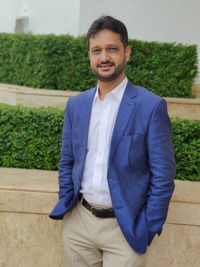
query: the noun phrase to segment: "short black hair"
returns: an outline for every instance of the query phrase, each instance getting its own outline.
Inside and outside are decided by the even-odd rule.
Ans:
[[[107,29],[120,35],[121,40],[125,48],[126,47],[128,46],[128,34],[126,26],[120,21],[110,16],[101,16],[101,17],[94,21],[88,30],[86,38],[87,45],[88,49],[90,45],[89,44],[90,38],[95,36],[95,34],[96,34],[102,30]]]

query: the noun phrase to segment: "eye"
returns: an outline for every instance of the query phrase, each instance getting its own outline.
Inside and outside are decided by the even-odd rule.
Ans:
[[[95,55],[99,54],[101,51],[100,49],[95,49],[91,51],[93,52],[92,53]]]
[[[108,51],[111,52],[116,52],[117,50],[117,48],[115,47],[112,47],[108,48]]]

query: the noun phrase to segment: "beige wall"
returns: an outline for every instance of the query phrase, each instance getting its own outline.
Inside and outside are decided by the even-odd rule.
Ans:
[[[62,245],[62,221],[54,221],[48,218],[48,214],[57,201],[57,172],[49,171],[14,169],[0,168],[0,253],[0,267],[42,267],[46,266],[51,267],[64,267],[64,259]],[[200,182],[188,182],[176,181],[176,189],[171,202],[170,207],[169,214],[161,236],[155,238],[152,245],[149,249],[146,267],[199,267],[200,259]]]

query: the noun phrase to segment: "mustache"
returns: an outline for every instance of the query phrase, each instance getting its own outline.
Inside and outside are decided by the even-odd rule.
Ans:
[[[115,64],[111,61],[107,60],[105,61],[103,61],[98,64],[97,67],[100,67],[106,65],[113,65]]]

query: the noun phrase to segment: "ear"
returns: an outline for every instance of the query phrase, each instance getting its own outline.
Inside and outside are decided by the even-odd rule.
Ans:
[[[131,52],[131,47],[129,46],[128,45],[125,49],[125,54],[126,62],[128,62],[130,58]]]

